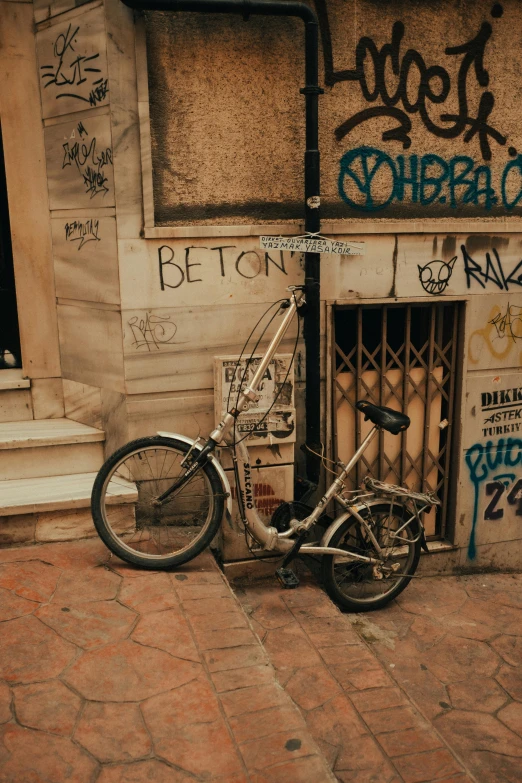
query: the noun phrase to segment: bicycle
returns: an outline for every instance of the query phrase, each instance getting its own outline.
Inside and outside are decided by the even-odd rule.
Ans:
[[[164,431],[126,444],[107,459],[97,475],[92,492],[91,509],[96,530],[109,549],[125,561],[152,570],[178,567],[200,554],[213,540],[223,519],[231,526],[232,498],[228,478],[215,452],[219,446],[231,448],[240,517],[247,536],[258,546],[253,555],[276,555],[284,560],[276,573],[283,587],[296,587],[299,579],[288,566],[297,555],[322,555],[322,577],[328,594],[339,605],[353,612],[381,608],[405,589],[417,569],[421,547],[427,549],[421,513],[441,503],[433,492],[421,493],[366,477],[361,490],[347,490],[344,481],[380,428],[397,435],[410,425],[410,419],[402,413],[361,400],[355,405],[374,425],[348,463],[335,463],[339,473],[313,509],[301,501],[284,503],[276,509],[267,527],[258,514],[252,486],[250,459],[245,439],[236,440],[236,425],[239,414],[257,400],[261,381],[296,312],[300,315],[305,304],[304,288],[296,285],[275,313],[285,315],[247,387],[241,382],[236,402],[206,441]],[[331,500],[338,504],[333,518],[325,513]],[[130,500],[123,507],[117,497],[124,488]]]

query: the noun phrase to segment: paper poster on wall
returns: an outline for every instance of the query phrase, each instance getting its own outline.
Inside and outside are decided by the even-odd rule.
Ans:
[[[290,366],[292,358],[291,354],[282,354],[274,357],[267,368],[259,390],[260,397],[258,401],[250,404],[249,409],[240,414],[237,420],[236,431],[236,440],[247,437],[251,445],[260,445],[295,442],[295,423],[293,367]],[[227,356],[215,358],[215,407],[216,425],[222,419],[228,410],[236,405],[240,390],[250,383],[259,364],[261,356],[256,356],[248,363],[248,357]]]

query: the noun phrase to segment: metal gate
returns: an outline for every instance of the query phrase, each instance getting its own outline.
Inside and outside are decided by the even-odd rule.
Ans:
[[[405,485],[415,490],[428,489],[436,491],[442,503],[436,519],[433,512],[425,518],[426,534],[432,536],[444,536],[449,507],[451,476],[450,470],[457,374],[457,340],[461,302],[423,303],[335,306],[332,315],[333,346],[332,355],[332,417],[333,449],[337,459],[346,461],[360,444],[371,426],[355,409],[356,401],[365,399],[379,405],[384,405],[407,414],[412,422],[409,429],[397,436],[381,431],[368,448],[351,476],[352,488],[359,487],[362,477],[368,473],[381,480]]]

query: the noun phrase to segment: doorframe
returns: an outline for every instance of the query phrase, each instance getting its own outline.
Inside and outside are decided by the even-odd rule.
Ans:
[[[51,233],[43,128],[37,66],[33,3],[0,0],[0,116],[2,127],[14,268],[22,357],[23,376],[32,379],[59,378],[61,374]]]

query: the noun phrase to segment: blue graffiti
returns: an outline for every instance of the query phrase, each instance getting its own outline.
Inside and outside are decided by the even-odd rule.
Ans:
[[[500,438],[496,444],[488,440],[485,445],[478,443],[474,444],[466,453],[465,459],[469,472],[471,481],[474,487],[474,501],[471,533],[468,548],[468,556],[472,561],[476,556],[476,527],[478,518],[479,496],[480,486],[495,472],[501,467],[513,468],[522,464],[522,439],[514,438]],[[508,502],[513,503],[518,499],[517,494],[512,492],[508,497]],[[494,477],[498,481],[514,474],[504,474]],[[495,519],[501,517],[493,515],[486,516],[485,518]]]
[[[341,157],[338,187],[340,196],[351,208],[369,212],[383,210],[393,202],[411,202],[425,207],[436,203],[455,208],[460,205],[477,205],[488,211],[499,203],[507,210],[515,209],[522,200],[522,154],[506,164],[501,174],[498,194],[494,187],[492,170],[488,164],[477,165],[471,157],[460,154],[447,160],[435,154],[391,156],[383,151],[369,146],[361,146],[347,152]]]

